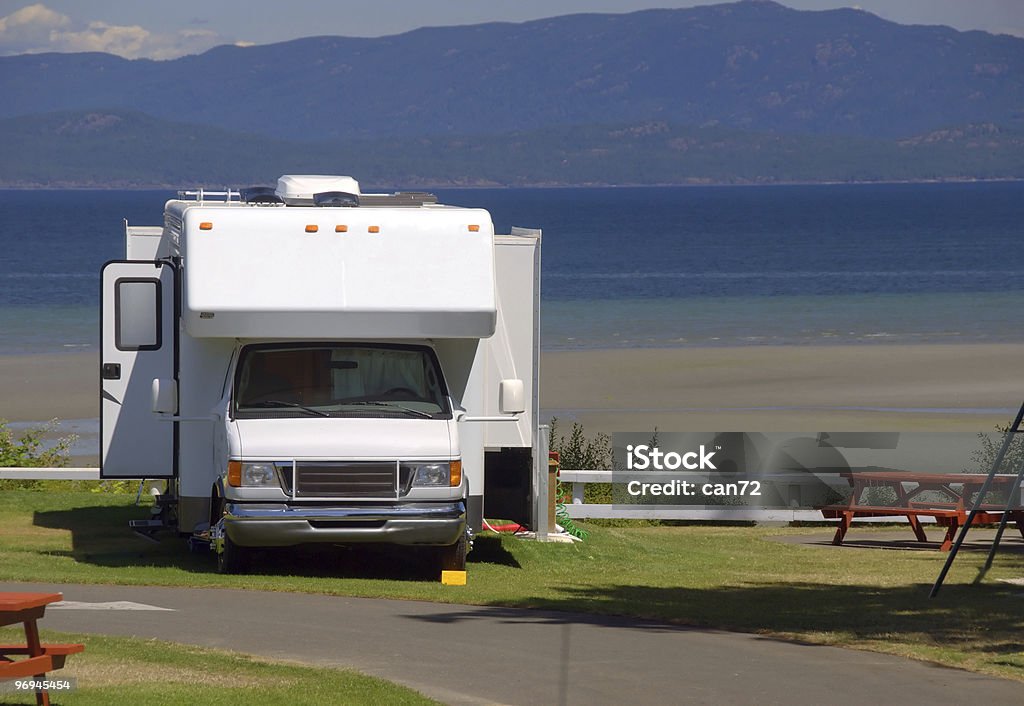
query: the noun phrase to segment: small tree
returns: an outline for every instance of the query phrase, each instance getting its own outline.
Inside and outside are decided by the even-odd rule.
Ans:
[[[67,464],[70,447],[78,437],[70,436],[59,438],[53,444],[44,445],[43,436],[55,430],[58,421],[55,419],[44,425],[26,430],[16,437],[13,431],[9,428],[6,420],[0,420],[0,467],[62,467]],[[27,480],[0,480],[0,489],[40,489],[46,481],[26,479]]]
[[[557,418],[552,418],[550,426],[550,435],[549,448],[560,453],[560,467],[571,470],[612,470],[613,456],[611,440],[609,435],[600,432],[593,438],[587,437],[581,424],[575,421],[567,438],[559,433]],[[606,503],[611,501],[611,483],[590,483],[585,486],[585,501],[589,503]]]
[[[9,428],[7,420],[0,420],[0,467],[61,467],[66,465],[70,448],[77,438],[73,436],[60,438],[53,445],[43,446],[43,436],[56,429],[57,420],[55,419],[44,425],[28,429],[16,438],[13,431]]]
[[[996,430],[1001,434],[995,437],[979,432],[980,448],[971,453],[971,458],[976,464],[975,469],[965,469],[965,473],[989,473],[996,461],[1000,449],[1009,430],[1009,425],[997,425]],[[1001,473],[1017,473],[1024,464],[1024,437],[1015,434],[997,471]],[[1006,503],[1006,496],[1003,492],[990,491],[983,502],[989,503]],[[980,497],[975,502],[982,502]]]
[[[1009,425],[997,425],[996,430],[1001,434],[995,437],[979,432],[980,448],[971,453],[971,458],[975,463],[977,467],[964,471],[970,473],[990,473],[1002,444],[1009,429]],[[1015,437],[1008,448],[998,472],[1003,473],[1016,473],[1024,463],[1024,437]]]
[[[567,438],[559,433],[557,418],[552,418],[550,426],[550,438],[549,447],[560,454],[560,464],[562,468],[574,470],[596,470],[611,469],[612,463],[612,452],[611,439],[608,434],[600,433],[591,439],[587,437],[581,424],[575,421]]]

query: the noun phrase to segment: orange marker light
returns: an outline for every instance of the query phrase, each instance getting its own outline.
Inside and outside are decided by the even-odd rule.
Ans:
[[[241,462],[239,461],[232,460],[228,462],[228,484],[232,487],[241,487]]]
[[[212,222],[201,222],[199,225],[199,229],[205,231],[212,230],[213,226]]]
[[[368,232],[371,233],[379,233],[380,231],[380,227],[378,226],[373,225],[368,227]]]
[[[318,232],[318,226],[316,225],[311,224],[305,226],[305,232],[310,233],[314,233]]]
[[[461,461],[450,461],[450,487],[457,487],[461,485],[462,475],[462,470]]]
[[[335,230],[336,233],[344,233],[348,231],[348,226],[346,225],[336,225]]]
[[[480,228],[480,226],[475,224],[471,225],[468,225],[468,228],[469,232],[479,232]]]

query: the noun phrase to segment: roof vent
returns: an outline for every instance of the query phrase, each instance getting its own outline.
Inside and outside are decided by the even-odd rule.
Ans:
[[[313,194],[313,201],[316,206],[321,207],[355,207],[359,206],[360,200],[359,196],[350,193],[335,191],[321,192]]]
[[[253,204],[284,204],[283,200],[275,191],[272,187],[259,186],[255,187],[244,188],[240,190],[240,195],[243,202]]]
[[[345,176],[317,175],[284,175],[278,179],[276,193],[288,206],[315,206],[314,195],[328,192],[346,194],[358,199],[360,191],[358,182],[351,177]]]

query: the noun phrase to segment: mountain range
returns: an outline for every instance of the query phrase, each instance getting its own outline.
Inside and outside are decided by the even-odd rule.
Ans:
[[[367,171],[377,183],[657,183],[915,179],[1024,178],[1024,39],[944,27],[899,25],[855,9],[804,13],[764,0],[729,4],[613,15],[573,15],[521,23],[429,28],[382,38],[317,37],[254,47],[225,46],[170,61],[128,60],[105,54],[32,54],[0,58],[0,150],[0,183],[11,185],[161,184],[185,179],[266,179],[283,171]]]

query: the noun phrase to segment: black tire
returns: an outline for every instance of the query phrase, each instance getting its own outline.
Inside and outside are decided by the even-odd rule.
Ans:
[[[440,565],[441,571],[465,571],[468,546],[466,535],[462,534],[457,542],[452,545],[440,548]]]
[[[217,555],[218,572],[225,574],[238,574],[247,572],[251,563],[252,548],[242,547],[236,544],[225,534],[223,538],[222,549]]]
[[[250,567],[253,552],[251,548],[239,546],[232,541],[224,530],[220,551],[216,552],[218,572],[224,574],[235,574],[246,573]],[[217,522],[222,522],[225,510],[225,502],[223,498],[216,498],[215,502]]]

